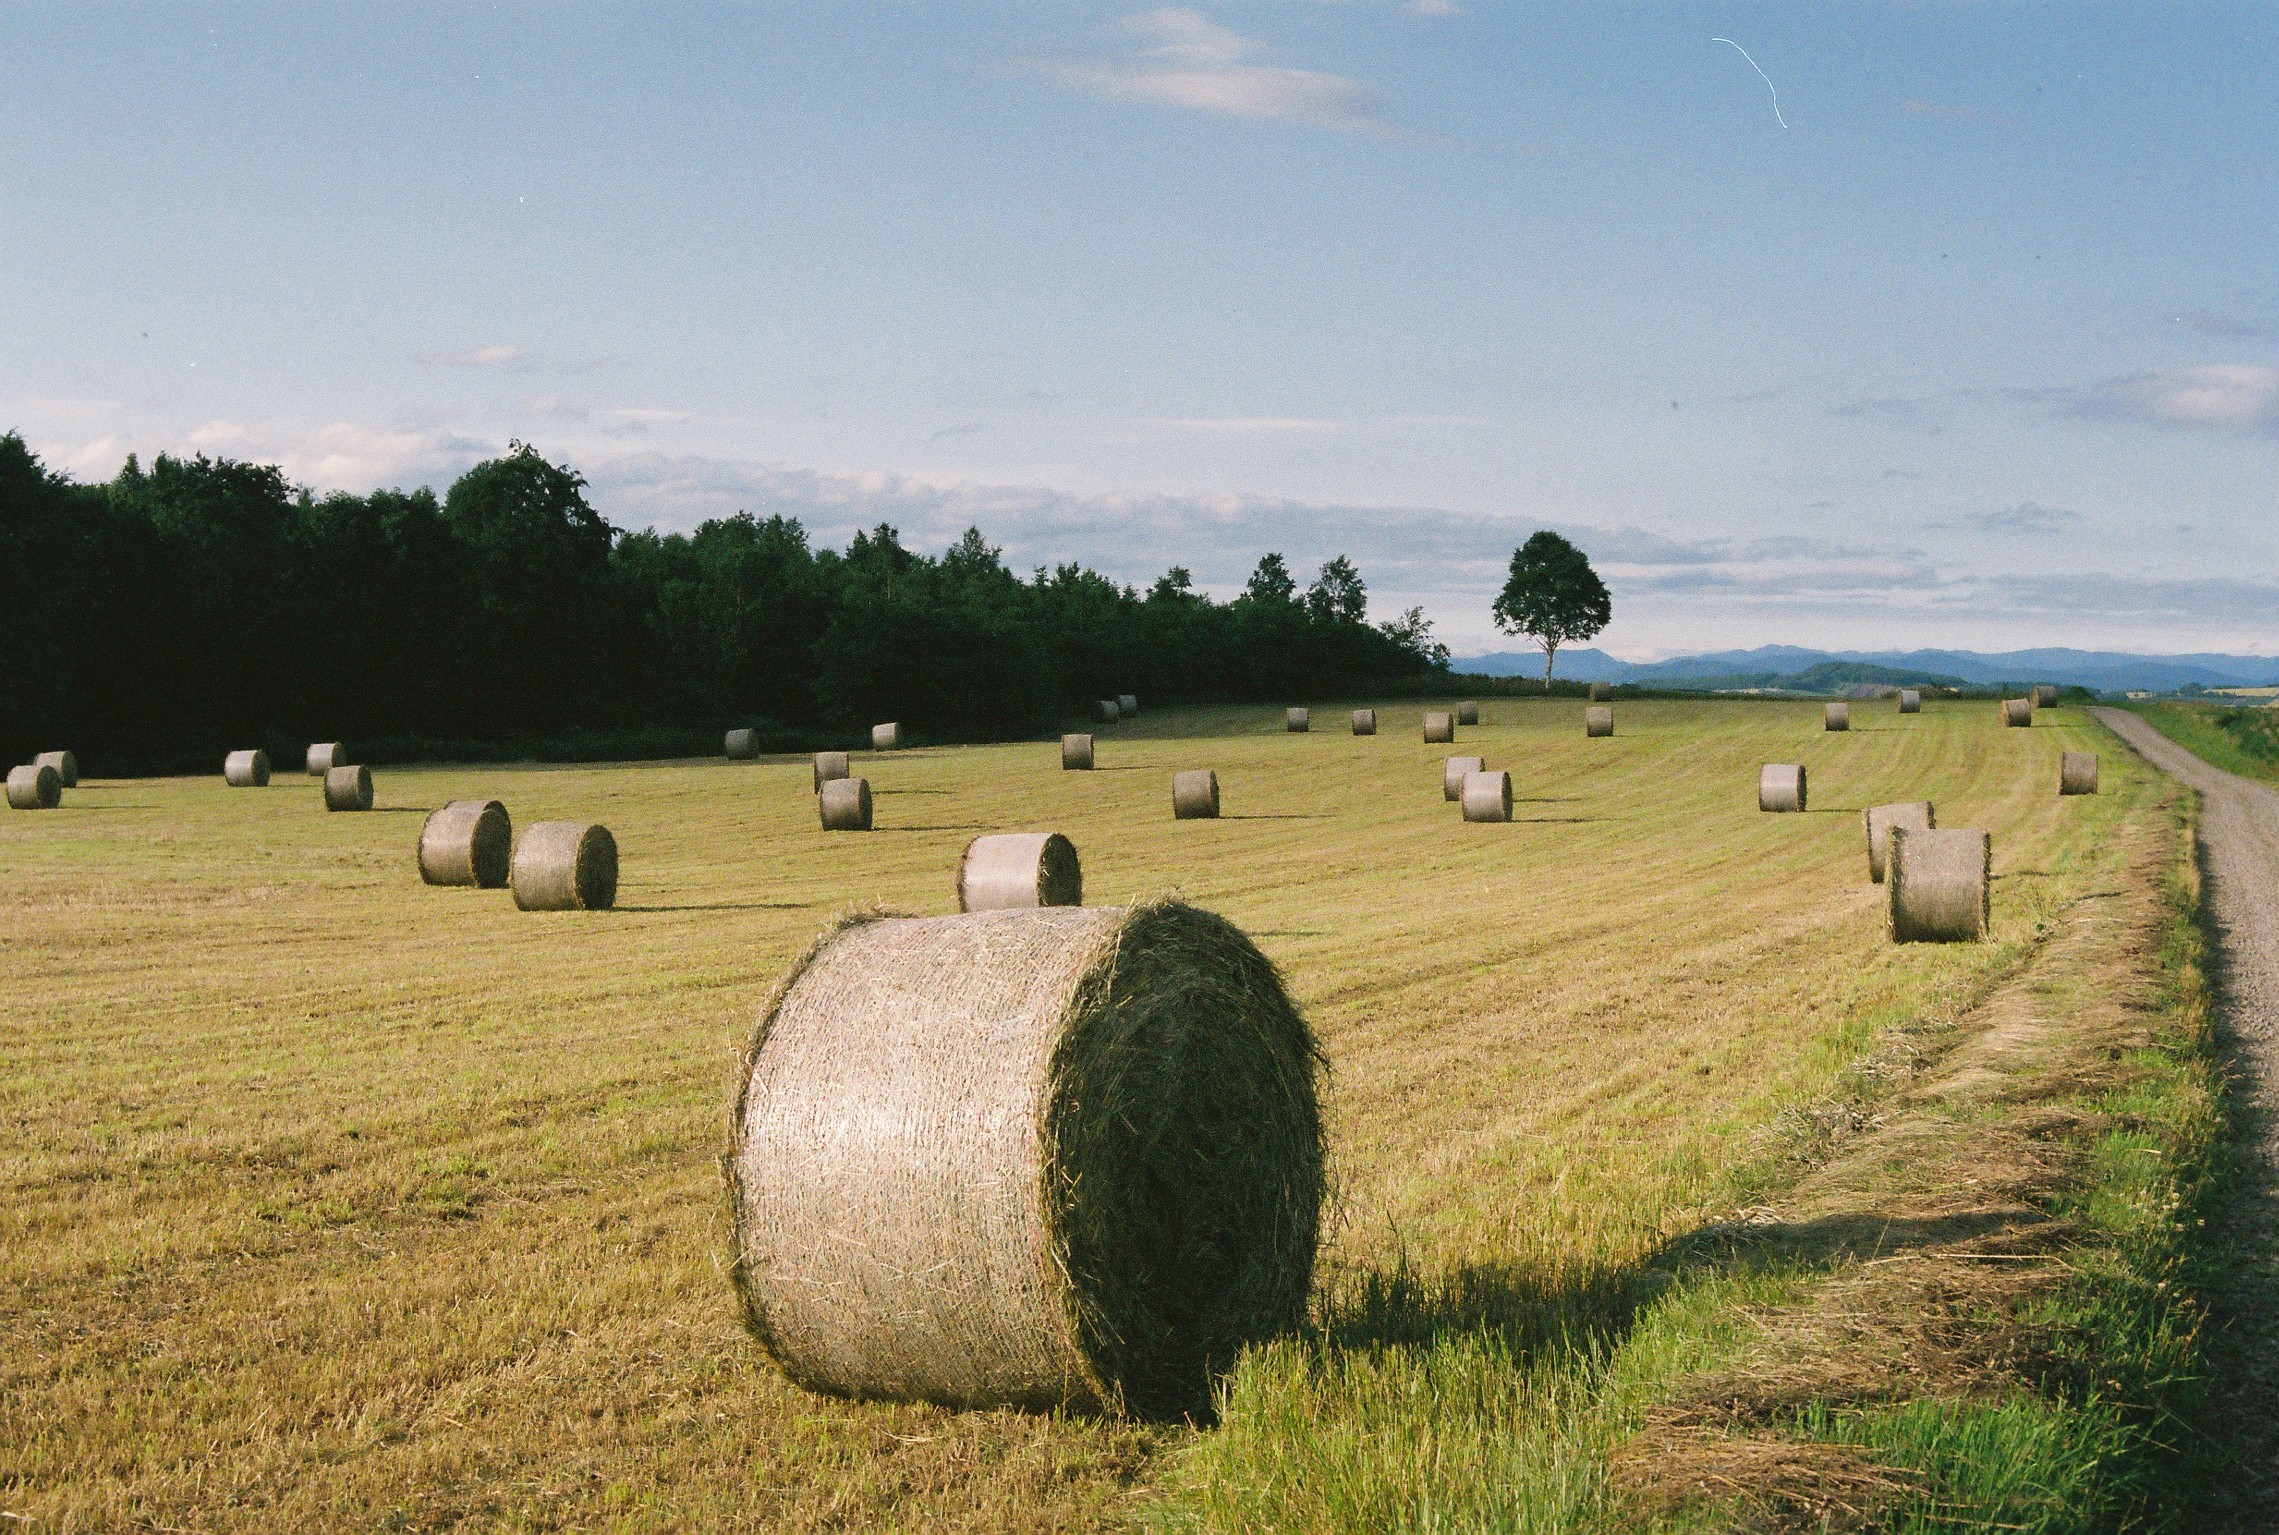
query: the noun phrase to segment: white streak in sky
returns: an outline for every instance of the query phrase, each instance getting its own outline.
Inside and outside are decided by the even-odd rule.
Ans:
[[[1777,91],[1769,77],[1741,45],[1729,39],[1714,36],[1711,41],[1724,43],[1728,46],[1734,47],[1759,75],[1767,85],[1772,97],[1776,118],[1782,128],[1786,129],[1785,119],[1780,112]]]

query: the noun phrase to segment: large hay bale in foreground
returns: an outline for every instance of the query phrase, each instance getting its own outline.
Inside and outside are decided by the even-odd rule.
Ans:
[[[874,725],[871,734],[873,751],[901,750],[905,741],[902,725],[898,722]]]
[[[2099,791],[2099,759],[2098,754],[2068,751],[2061,754],[2060,796],[2083,795],[2096,795]]]
[[[1465,777],[1469,774],[1482,771],[1485,767],[1484,759],[1478,756],[1451,756],[1444,760],[1444,799],[1450,802],[1460,801]]]
[[[872,794],[866,778],[847,777],[825,781],[818,794],[818,807],[822,829],[829,831],[868,831],[872,829]]]
[[[1172,792],[1175,819],[1218,818],[1220,807],[1218,780],[1214,770],[1189,770],[1174,772]]]
[[[1808,784],[1805,766],[1797,764],[1763,764],[1760,769],[1759,788],[1760,810],[1764,812],[1800,813],[1806,810]]]
[[[313,743],[307,747],[305,755],[305,771],[308,776],[322,778],[335,767],[349,765],[349,757],[342,742]]]
[[[1900,689],[1898,696],[1898,712],[1904,714],[1920,713],[1921,695],[1918,689]]]
[[[1426,711],[1423,716],[1423,740],[1428,743],[1452,743],[1455,738],[1455,721],[1453,713],[1448,711]]]
[[[813,792],[820,792],[824,784],[830,781],[849,777],[851,773],[850,754],[845,751],[818,751],[813,754]]]
[[[1589,705],[1586,710],[1586,736],[1590,738],[1608,738],[1614,735],[1614,721],[1613,712],[1610,705]]]
[[[2058,703],[2059,691],[2055,685],[2043,684],[2035,687],[2032,691],[2033,701],[2037,707],[2053,707]]]
[[[1903,827],[1911,831],[1935,829],[1935,810],[1931,801],[1880,804],[1865,810],[1863,818],[1867,840],[1868,860],[1871,882],[1882,883],[1886,876],[1890,833],[1894,827]]]
[[[1095,764],[1095,750],[1094,737],[1088,733],[1064,734],[1061,739],[1061,762],[1064,770],[1093,771]]]
[[[36,753],[32,760],[32,765],[53,767],[57,772],[63,789],[72,789],[77,787],[80,781],[79,768],[74,751],[66,749]]]
[[[760,755],[759,741],[757,731],[751,728],[738,728],[726,731],[724,741],[724,756],[730,760],[756,760]]]
[[[1458,726],[1477,726],[1480,721],[1480,704],[1476,701],[1460,701],[1456,708],[1456,717]]]
[[[1850,725],[1850,710],[1848,702],[1829,702],[1824,704],[1823,717],[1824,730],[1832,732],[1848,732]]]
[[[1372,709],[1357,709],[1352,711],[1351,720],[1352,734],[1356,736],[1374,736],[1377,732],[1376,710]]]
[[[12,809],[27,810],[53,809],[59,804],[63,787],[60,773],[51,765],[35,763],[20,765],[10,769],[6,783],[7,800]]]
[[[1119,720],[1121,711],[1117,699],[1103,699],[1096,702],[1095,709],[1097,719],[1103,723],[1114,723]]]
[[[1105,1409],[1160,1419],[1210,1419],[1214,1384],[1246,1348],[1303,1324],[1326,1188],[1316,1045],[1269,960],[1222,918],[1173,902],[1126,908],[1007,911],[938,918],[855,918],[821,941],[776,990],[746,1053],[725,1162],[736,1256],[732,1274],[750,1330],[792,1382],[841,1396],[930,1400],[948,1406]]]
[[[2007,727],[2029,728],[2033,722],[2034,707],[2031,698],[2005,699],[2002,704],[2003,717]]]
[[[332,768],[326,773],[323,784],[324,803],[328,812],[351,812],[370,811],[373,801],[373,784],[369,768],[359,765],[345,765]]]
[[[1308,733],[1310,729],[1310,709],[1303,707],[1288,707],[1285,712],[1285,727],[1287,733]]]
[[[1127,693],[1118,695],[1116,700],[1120,716],[1125,717],[1135,717],[1139,712],[1139,703],[1136,696]]]
[[[958,869],[957,886],[961,912],[1039,907],[1070,907],[1082,905],[1082,880],[1079,856],[1071,840],[1058,833],[1008,833],[979,836],[968,843]]]
[[[1512,817],[1513,796],[1510,776],[1507,771],[1473,771],[1464,778],[1461,788],[1461,817],[1468,822],[1509,822]]]
[[[225,758],[224,770],[225,784],[232,787],[266,787],[271,777],[270,761],[265,750],[256,749],[231,752]]]
[[[1990,834],[1982,830],[1916,830],[1894,827],[1888,856],[1889,934],[1894,942],[1970,941],[1985,937],[1990,924]]]
[[[619,874],[618,850],[612,834],[601,825],[572,821],[535,823],[522,834],[512,854],[510,881],[516,906],[524,911],[607,909],[614,904]]]
[[[416,857],[423,881],[431,885],[500,888],[508,883],[512,834],[511,821],[505,806],[496,800],[455,800],[429,815],[422,826]]]
[[[1611,685],[1603,680],[1590,683],[1588,697],[1591,702],[1604,702],[1611,699]]]

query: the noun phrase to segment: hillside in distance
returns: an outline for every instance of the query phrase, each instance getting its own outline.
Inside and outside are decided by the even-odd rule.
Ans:
[[[1994,653],[1945,650],[1885,651],[1830,651],[1790,646],[1768,646],[1635,663],[1625,662],[1592,647],[1561,648],[1554,673],[1563,680],[1715,687],[1779,687],[1834,690],[1860,682],[1990,685],[2008,682],[2044,682],[2108,692],[2171,691],[2188,687],[2259,686],[2279,682],[2279,658],[2218,654],[2151,655],[2057,647]],[[1544,661],[1539,650],[1519,650],[1453,658],[1451,665],[1457,672],[1491,676],[1541,676]]]

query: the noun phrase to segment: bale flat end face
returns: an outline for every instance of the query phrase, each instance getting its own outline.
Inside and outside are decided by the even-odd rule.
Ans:
[[[1352,712],[1351,721],[1352,734],[1356,736],[1374,736],[1377,732],[1376,712],[1372,709],[1360,709]]]
[[[1898,696],[1898,712],[1904,714],[1920,713],[1921,702],[1919,690],[1902,689]]]
[[[1445,759],[1443,784],[1445,801],[1461,802],[1464,782],[1468,775],[1485,770],[1484,758],[1476,756],[1455,756]]]
[[[1423,739],[1428,743],[1452,743],[1455,739],[1455,722],[1453,713],[1444,711],[1428,711],[1423,717]]]
[[[957,890],[961,912],[1047,907],[1082,906],[1082,874],[1077,850],[1066,836],[1056,833],[1011,833],[979,836],[968,843],[958,869]]]
[[[867,778],[846,777],[824,782],[818,794],[818,806],[822,829],[826,831],[852,831],[867,832],[872,829],[873,801]]]
[[[1214,819],[1220,815],[1220,796],[1215,770],[1190,770],[1174,773],[1172,789],[1174,819]]]
[[[512,841],[511,818],[502,803],[494,800],[452,800],[425,820],[419,839],[417,861],[425,884],[496,889],[509,884]]]
[[[1310,729],[1310,711],[1305,708],[1286,708],[1285,721],[1286,733],[1308,733]]]
[[[513,852],[510,881],[516,906],[524,911],[603,910],[614,905],[619,873],[618,849],[611,833],[600,825],[569,821],[539,822],[526,830]]]
[[[271,777],[270,762],[265,750],[257,750],[230,752],[225,759],[224,770],[225,784],[231,787],[267,787]]]
[[[1850,725],[1850,712],[1848,703],[1829,703],[1824,706],[1823,730],[1833,732],[1848,732]]]
[[[899,722],[875,725],[872,730],[872,746],[874,751],[885,751],[898,750],[903,746],[904,738],[902,726]]]
[[[2060,796],[2093,795],[2099,794],[2099,771],[2100,759],[2096,753],[2067,752],[2061,754]]]
[[[739,728],[727,731],[724,738],[724,754],[727,759],[740,761],[757,759],[760,754],[757,730],[749,728]]]
[[[44,751],[35,755],[31,765],[52,767],[57,771],[63,789],[69,790],[77,787],[80,781],[80,772],[75,754],[69,750]]]
[[[2007,728],[2029,728],[2033,724],[2034,706],[2030,698],[2004,700],[2002,706],[2003,717]]]
[[[361,766],[336,766],[327,771],[323,783],[324,802],[328,812],[361,812],[371,810],[373,802],[373,781],[368,768]]]
[[[1760,811],[1771,813],[1801,813],[1805,811],[1807,799],[1807,777],[1805,767],[1795,764],[1767,764],[1760,768],[1759,789]]]
[[[1611,705],[1592,705],[1586,711],[1586,736],[1590,738],[1605,738],[1614,736],[1614,721]]]
[[[1475,771],[1466,775],[1461,790],[1462,817],[1467,822],[1510,822],[1512,815],[1513,797],[1510,776],[1507,771]]]
[[[1919,830],[1894,827],[1888,857],[1889,935],[1897,943],[1977,941],[1990,931],[1991,835],[1979,829]]]
[[[21,810],[43,810],[56,808],[60,802],[63,786],[60,772],[50,764],[24,764],[10,769],[6,782],[7,799],[11,808]]]
[[[1457,724],[1461,726],[1477,726],[1480,722],[1480,704],[1475,701],[1459,702],[1456,711]]]
[[[1886,875],[1890,834],[1894,827],[1904,827],[1910,831],[1935,829],[1935,810],[1931,801],[1893,803],[1871,807],[1863,814],[1871,883],[1884,883]]]
[[[1064,771],[1092,771],[1095,766],[1095,748],[1094,737],[1088,733],[1078,734],[1065,734],[1061,740],[1061,760]]]

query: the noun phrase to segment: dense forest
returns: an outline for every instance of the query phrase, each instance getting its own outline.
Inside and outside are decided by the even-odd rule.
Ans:
[[[1130,691],[1155,702],[1296,699],[1429,682],[1447,660],[1418,611],[1372,627],[1361,575],[1340,556],[1302,590],[1279,555],[1263,557],[1241,596],[1217,603],[1175,567],[1142,593],[1072,563],[1020,577],[975,530],[938,558],[907,549],[889,525],[856,536],[845,552],[814,548],[796,519],[746,514],[707,522],[690,535],[615,529],[587,501],[583,478],[523,445],[467,471],[440,500],[428,489],[315,496],[267,465],[164,456],[96,485],[49,472],[13,433],[0,443],[0,757],[69,745],[99,773],[211,765],[226,747],[343,738],[374,761],[425,755],[584,755],[692,750],[727,725],[757,725],[778,746],[841,739],[875,720],[900,719],[921,737],[974,739],[1040,732],[1097,698]]]

